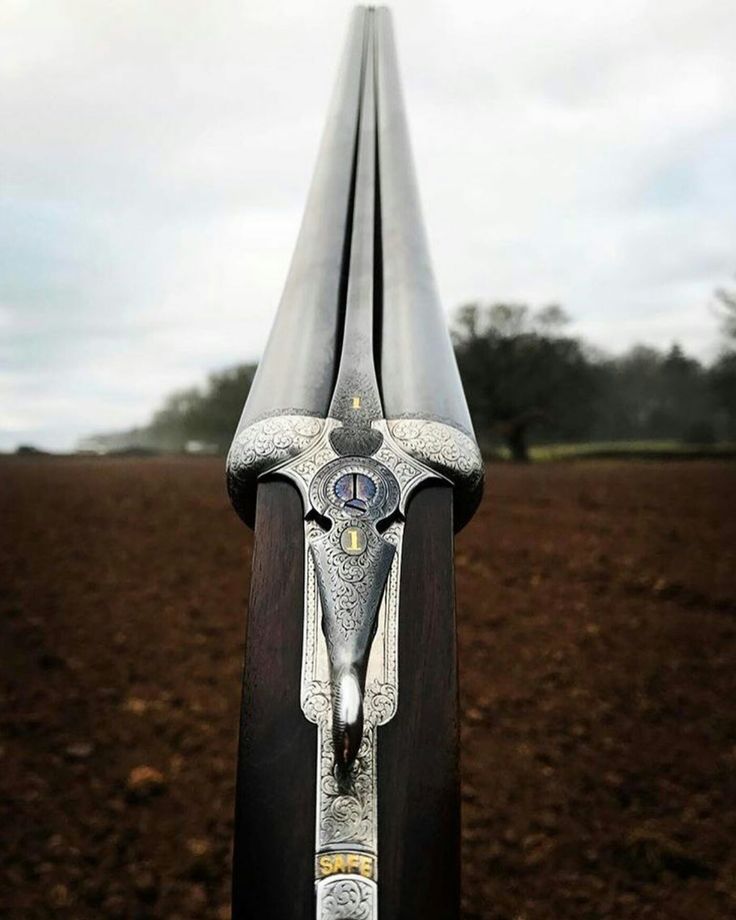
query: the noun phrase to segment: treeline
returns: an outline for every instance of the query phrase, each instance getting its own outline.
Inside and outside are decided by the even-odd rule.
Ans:
[[[195,387],[177,392],[168,397],[146,426],[125,431],[93,435],[82,440],[79,449],[113,451],[144,450],[174,452],[200,452],[223,453],[227,451],[256,370],[256,365],[246,364],[211,374],[203,387]]]
[[[676,344],[666,351],[639,345],[621,356],[611,357],[569,334],[569,318],[558,305],[535,310],[520,304],[469,304],[457,311],[452,328],[453,341],[477,435],[486,452],[505,444],[515,459],[526,459],[529,444],[566,442],[672,440],[705,445],[736,438],[736,299],[729,308],[729,295],[723,294],[725,344],[721,356],[707,367]],[[88,439],[82,446],[97,449],[145,448],[171,451],[198,450],[226,452],[255,372],[254,365],[241,365],[210,376],[205,386],[172,394],[145,428]]]
[[[477,434],[486,449],[505,441],[515,459],[525,459],[529,443],[637,440],[674,440],[694,444],[709,444],[736,438],[736,352],[728,347],[712,365],[707,367],[676,344],[666,351],[639,345],[620,356],[610,357],[568,334],[569,318],[558,305],[535,310],[519,304],[470,305],[460,309],[453,327],[453,341]]]

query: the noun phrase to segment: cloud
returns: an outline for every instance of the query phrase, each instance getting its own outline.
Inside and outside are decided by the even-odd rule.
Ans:
[[[0,448],[24,441],[69,448],[84,433],[143,422],[168,390],[193,384],[214,368],[256,357],[263,347],[294,245],[350,4],[169,1],[112,3],[9,0],[0,13],[0,269]],[[736,270],[736,28],[731,0],[647,0],[500,4],[400,1],[393,8],[419,177],[440,290],[448,309],[473,298],[562,302],[576,320],[576,330],[611,351],[640,340],[665,347],[675,338],[705,358],[714,352],[717,327],[707,307],[711,291]]]

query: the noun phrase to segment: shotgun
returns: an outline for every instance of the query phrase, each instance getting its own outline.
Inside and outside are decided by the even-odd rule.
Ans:
[[[456,918],[459,904],[457,738],[457,697],[452,576],[452,532],[467,523],[482,496],[483,468],[434,280],[419,203],[388,9],[367,7],[354,11],[295,251],[269,341],[250,390],[227,460],[227,489],[238,515],[257,531],[247,633],[233,856],[233,916],[301,920],[386,920],[397,916]]]

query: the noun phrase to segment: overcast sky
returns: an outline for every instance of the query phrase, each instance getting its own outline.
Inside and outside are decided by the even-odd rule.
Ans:
[[[334,0],[207,0],[90,0],[0,0],[0,450],[25,442],[65,450],[81,435],[143,423],[169,391],[203,381],[206,373],[260,355],[293,249],[351,4]],[[709,305],[713,288],[729,282],[736,270],[736,11],[733,0],[533,0],[525,2],[399,0],[392,6],[419,179],[439,287],[447,310],[473,299],[562,303],[574,319],[574,332],[615,353],[637,341],[667,347],[674,339],[707,360],[717,349],[717,325]]]

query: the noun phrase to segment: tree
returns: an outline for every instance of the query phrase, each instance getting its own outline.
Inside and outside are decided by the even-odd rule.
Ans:
[[[80,441],[80,449],[115,451],[137,449],[178,452],[186,451],[194,441],[206,445],[208,449],[223,453],[228,449],[255,373],[255,365],[240,365],[211,375],[203,388],[195,387],[177,392],[168,397],[161,408],[156,412],[148,425],[126,431],[93,435]]]
[[[723,434],[730,439],[736,438],[736,351],[724,351],[719,357],[709,371],[709,387],[719,411],[722,424]]]
[[[717,303],[717,308],[721,324],[721,328],[726,341],[731,345],[736,345],[736,291],[731,291],[724,288],[716,289],[715,295]]]
[[[722,288],[715,291],[721,328],[725,341],[720,354],[710,369],[708,376],[709,387],[719,412],[719,421],[724,434],[730,438],[736,437],[736,292]]]
[[[210,445],[220,452],[226,451],[231,440],[246,397],[249,391],[255,371],[255,365],[239,365],[233,368],[210,375],[204,389],[193,388],[173,394],[154,416],[148,429],[153,441],[168,450],[184,450],[188,442],[197,441]]]
[[[590,424],[598,385],[598,373],[586,356],[580,342],[563,334],[569,319],[561,308],[554,305],[535,311],[522,304],[497,303],[487,306],[468,304],[461,309],[454,324],[453,335],[460,371],[463,378],[471,412],[480,436],[495,434],[505,439],[514,460],[528,460],[528,441],[530,428],[542,424],[558,436],[567,438],[584,434]]]

